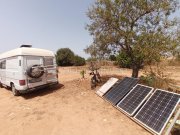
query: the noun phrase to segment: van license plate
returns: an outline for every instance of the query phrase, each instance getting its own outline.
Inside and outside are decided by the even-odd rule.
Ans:
[[[33,83],[40,82],[43,80],[40,78],[36,78],[38,79],[33,79],[29,80],[29,83]]]

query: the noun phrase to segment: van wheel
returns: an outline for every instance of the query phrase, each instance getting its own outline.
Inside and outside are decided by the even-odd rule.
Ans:
[[[19,96],[20,94],[18,90],[16,90],[14,84],[12,84],[11,87],[12,92],[14,96]]]
[[[3,88],[1,81],[0,83],[0,88]]]

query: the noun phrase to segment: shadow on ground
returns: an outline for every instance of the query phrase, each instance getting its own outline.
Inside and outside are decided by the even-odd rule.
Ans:
[[[46,95],[50,94],[59,90],[61,90],[62,87],[63,89],[64,85],[62,84],[58,84],[54,86],[50,86],[36,90],[28,92],[29,93],[25,93],[21,95],[22,97],[28,100],[29,99],[31,99],[37,97]]]

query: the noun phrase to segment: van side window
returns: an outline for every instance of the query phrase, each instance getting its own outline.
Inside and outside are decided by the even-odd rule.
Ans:
[[[2,61],[0,61],[0,69],[2,69]]]
[[[7,58],[6,63],[6,69],[15,70],[17,70],[19,65],[19,62],[18,57],[10,57],[12,58]]]
[[[19,60],[19,66],[21,66],[21,60]]]
[[[1,62],[1,69],[6,69],[6,60],[5,60]]]

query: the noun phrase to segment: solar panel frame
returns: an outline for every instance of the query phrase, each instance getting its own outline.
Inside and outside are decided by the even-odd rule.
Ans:
[[[180,96],[180,94],[179,94],[172,92],[167,91],[162,89],[156,89],[152,94],[147,100],[144,104],[139,110],[134,117],[132,117],[133,120],[139,124],[152,133],[157,135],[161,135],[167,124],[170,119],[175,111],[177,107],[180,102],[180,98],[174,107],[172,111],[166,121],[165,121],[163,126],[161,130],[159,131],[161,132],[158,132],[153,129],[145,124],[141,121],[136,118],[136,117],[138,114],[148,102],[157,90],[162,91],[169,93],[170,93]]]
[[[111,89],[101,97],[104,99],[113,106],[116,107],[117,104],[122,100],[126,94],[128,94],[131,89],[138,83],[139,79],[131,77],[126,77],[123,79],[116,82],[118,83],[115,83]],[[128,79],[135,79],[137,81],[135,85],[130,87],[128,91],[126,93],[122,98],[122,99],[121,99],[115,104],[106,98],[105,95],[108,94],[109,91],[110,93],[113,88],[117,89],[114,87],[118,87],[119,84],[123,82],[124,82],[125,78]],[[123,85],[124,85],[124,84],[123,83]]]
[[[101,98],[103,99],[107,102],[111,104],[111,105],[116,107],[116,106],[112,104],[109,100],[106,100],[107,99],[103,96],[110,91],[115,87],[122,81],[118,80],[109,90],[109,91],[106,92]]]
[[[111,90],[112,86],[113,88],[115,84],[119,82],[119,79],[115,78],[110,78],[109,80],[96,91],[96,94],[101,97],[110,90]],[[107,87],[107,88],[106,89],[106,87]]]
[[[152,93],[154,89],[153,87],[146,86],[141,84],[137,84],[137,85],[133,87],[127,95],[116,105],[117,109],[124,113],[125,114],[129,116],[132,116],[139,110],[137,109],[141,109],[140,108],[143,104],[148,98],[148,96],[149,98]],[[136,108],[131,114],[129,113],[125,110],[124,111],[121,107],[117,106],[122,103],[134,90],[138,85],[141,86],[146,87],[151,89],[147,95],[146,94],[146,98],[145,96],[144,98],[139,104]]]

